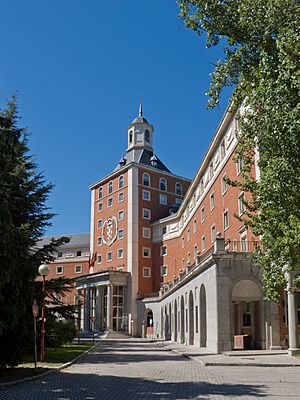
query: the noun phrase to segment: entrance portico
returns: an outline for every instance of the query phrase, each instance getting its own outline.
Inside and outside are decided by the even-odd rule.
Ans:
[[[129,274],[127,272],[110,270],[86,275],[76,280],[76,286],[78,293],[83,299],[83,322],[82,327],[84,331],[100,332],[105,331],[128,331],[128,307],[127,294],[128,278]]]

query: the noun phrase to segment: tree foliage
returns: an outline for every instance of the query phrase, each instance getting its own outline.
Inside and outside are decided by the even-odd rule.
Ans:
[[[179,3],[181,10],[181,16],[188,27],[200,34],[205,33],[208,47],[222,44],[224,51],[224,58],[216,63],[208,92],[209,98],[209,108],[218,105],[222,89],[226,86],[234,86],[232,102],[235,106],[243,104],[244,112],[241,116],[241,133],[238,138],[238,154],[243,156],[246,162],[241,181],[235,183],[243,190],[252,192],[252,201],[247,204],[249,224],[256,235],[261,235],[264,249],[256,255],[256,261],[263,269],[263,279],[266,299],[279,301],[278,289],[285,284],[285,271],[299,269],[300,241],[300,164],[299,160],[300,138],[300,66],[299,62],[300,48],[300,2],[296,0],[183,0]],[[255,149],[259,155],[258,163],[260,175],[258,180],[251,173]]]
[[[20,361],[22,354],[26,349],[32,335],[33,318],[31,311],[34,289],[34,282],[37,275],[38,267],[41,263],[50,262],[54,251],[57,247],[69,239],[52,240],[50,244],[42,248],[38,248],[38,241],[44,233],[45,228],[49,226],[53,214],[49,212],[45,204],[52,186],[46,182],[42,174],[37,171],[37,167],[33,159],[29,154],[28,139],[25,129],[18,127],[18,118],[16,100],[14,97],[0,113],[0,367],[17,365]]]

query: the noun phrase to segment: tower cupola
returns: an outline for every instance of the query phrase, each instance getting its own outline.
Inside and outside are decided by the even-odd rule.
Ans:
[[[140,102],[139,113],[138,115],[131,123],[128,128],[128,147],[127,151],[134,149],[141,149],[145,148],[153,152],[153,137],[152,137],[154,129],[152,125],[148,123],[148,121],[143,117],[142,104]]]

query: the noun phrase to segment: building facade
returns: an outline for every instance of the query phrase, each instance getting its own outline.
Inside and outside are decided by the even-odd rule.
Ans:
[[[283,293],[280,305],[264,301],[261,280],[261,271],[254,265],[251,254],[260,243],[243,222],[245,207],[249,194],[227,184],[226,178],[239,179],[244,159],[234,157],[239,129],[237,113],[227,109],[220,123],[204,158],[193,180],[173,174],[155,154],[153,146],[153,127],[144,117],[140,106],[139,114],[128,127],[126,153],[112,173],[91,185],[90,263],[89,273],[76,279],[77,290],[84,300],[82,314],[84,330],[101,331],[121,331],[133,335],[170,340],[205,348],[216,353],[237,348],[268,349],[288,348],[297,350],[299,338],[298,316],[300,312],[300,295],[291,283]],[[260,179],[255,156],[252,173],[255,178]]]

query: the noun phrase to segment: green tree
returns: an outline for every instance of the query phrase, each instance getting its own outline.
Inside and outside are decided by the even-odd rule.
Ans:
[[[233,86],[232,107],[236,108],[243,103],[244,112],[241,116],[241,133],[238,138],[238,146],[237,153],[245,158],[245,166],[241,179],[232,183],[252,193],[254,199],[246,204],[248,221],[254,233],[262,237],[263,249],[255,255],[257,264],[263,268],[263,279],[266,299],[279,301],[278,289],[285,285],[285,271],[299,269],[300,237],[300,164],[299,159],[300,137],[300,105],[299,101],[300,75],[299,55],[300,51],[300,2],[295,0],[182,0],[178,2],[181,10],[180,16],[184,19],[186,26],[199,34],[206,34],[207,47],[219,45],[224,48],[224,58],[216,63],[208,92],[209,98],[209,107],[215,107],[219,102],[222,89],[226,86]],[[260,179],[256,181],[251,174],[254,150],[259,152]]]
[[[1,367],[17,365],[21,360],[22,355],[30,342],[32,335],[32,319],[31,308],[34,290],[34,284],[39,264],[52,261],[52,255],[57,247],[69,239],[52,240],[50,244],[42,248],[38,248],[38,242],[44,231],[50,224],[52,216],[45,204],[52,186],[46,182],[42,174],[37,172],[37,167],[29,153],[26,130],[17,126],[18,118],[16,101],[14,97],[7,105],[6,109],[0,112],[0,363]]]

